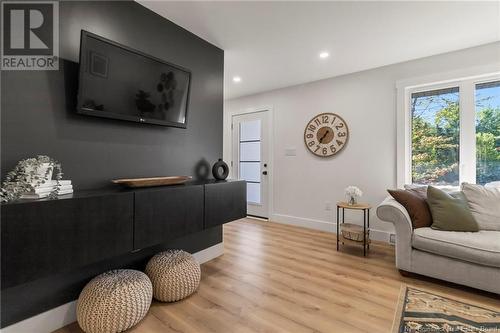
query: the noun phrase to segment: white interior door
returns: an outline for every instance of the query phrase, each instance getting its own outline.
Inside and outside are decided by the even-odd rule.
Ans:
[[[269,164],[268,111],[257,112],[239,115],[234,115],[232,119],[232,168],[233,176],[247,181],[247,211],[249,215],[266,218],[268,218],[269,201]]]

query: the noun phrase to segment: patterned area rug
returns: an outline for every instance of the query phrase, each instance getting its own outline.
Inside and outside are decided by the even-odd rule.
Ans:
[[[397,310],[393,326],[393,333],[426,333],[443,332],[450,333],[454,332],[461,333],[465,332],[472,333],[495,333],[500,332],[500,312],[476,306],[438,295],[411,287],[403,287],[401,293]]]

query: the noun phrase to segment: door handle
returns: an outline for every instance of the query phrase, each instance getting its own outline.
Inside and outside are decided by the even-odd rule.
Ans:
[[[263,171],[262,173],[263,175],[267,175],[267,171]]]

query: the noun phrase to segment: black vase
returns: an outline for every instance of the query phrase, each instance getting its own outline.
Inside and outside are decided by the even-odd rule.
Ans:
[[[210,166],[209,162],[205,159],[204,158],[197,162],[195,166],[194,174],[195,172],[196,179],[201,180],[205,180],[209,177],[210,171]]]
[[[218,180],[223,180],[227,178],[229,173],[229,168],[227,164],[221,159],[220,159],[215,163],[212,168],[212,173],[214,178]]]

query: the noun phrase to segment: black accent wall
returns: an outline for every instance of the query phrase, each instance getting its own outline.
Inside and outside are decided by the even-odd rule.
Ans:
[[[212,163],[222,156],[223,94],[223,51],[153,12],[132,1],[89,1],[81,2],[65,1],[60,3],[60,56],[62,60],[59,71],[3,71],[1,79],[1,179],[20,159],[41,154],[49,155],[62,163],[66,179],[72,179],[75,189],[90,189],[110,186],[109,180],[115,178],[172,175],[192,175],[194,166],[202,156]],[[192,78],[187,129],[172,128],[76,115],[75,109],[78,79],[78,66],[80,34],[83,29],[191,70]]]
[[[60,52],[61,62],[59,71],[2,71],[1,76],[1,178],[21,159],[42,154],[49,155],[62,163],[66,179],[72,179],[76,191],[114,186],[109,181],[116,178],[173,175],[192,175],[196,162],[203,158],[213,163],[222,156],[223,94],[223,77],[224,55],[223,51],[133,1],[60,1]],[[76,105],[80,35],[82,29],[115,41],[153,56],[189,69],[192,73],[187,129],[172,128],[76,115]],[[94,264],[58,273],[2,290],[2,327],[75,299],[82,288],[92,277],[107,270],[117,268],[143,268],[145,263],[154,253],[167,248],[178,248],[193,252],[199,251],[222,241],[222,225],[208,229],[149,248],[107,259]]]

